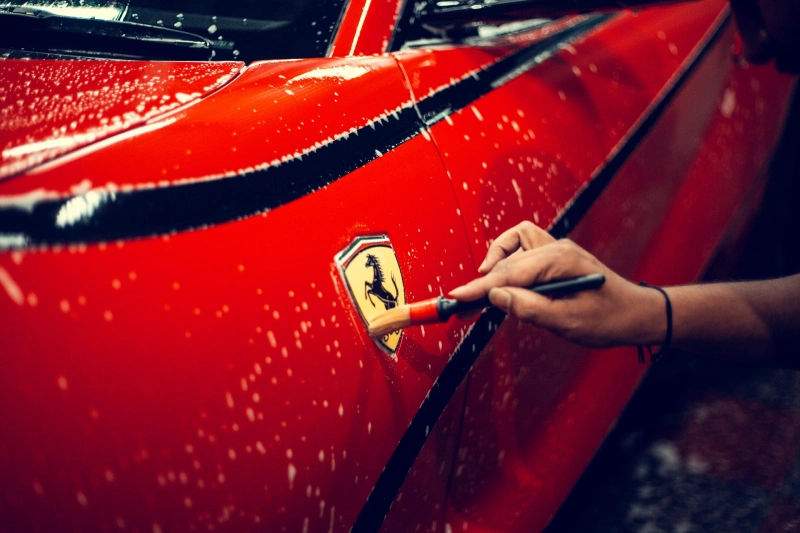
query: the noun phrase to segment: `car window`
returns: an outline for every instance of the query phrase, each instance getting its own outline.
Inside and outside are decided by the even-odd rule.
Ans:
[[[200,36],[212,42],[214,60],[242,60],[247,62],[264,59],[302,58],[325,56],[347,0],[89,0],[1,0],[0,7],[18,7],[33,8],[57,15],[85,19],[128,22],[179,30]]]
[[[465,44],[479,44],[486,40],[500,38],[527,31],[551,22],[552,18],[535,18],[516,20],[512,17],[499,17],[493,18],[490,14],[483,18],[478,17],[474,20],[467,18],[456,18],[449,20],[444,16],[428,18],[433,7],[445,12],[449,9],[457,10],[468,4],[470,11],[484,13],[477,8],[486,7],[490,8],[498,6],[509,0],[459,0],[435,2],[423,0],[412,2],[407,2],[399,18],[390,45],[392,51],[440,45]]]

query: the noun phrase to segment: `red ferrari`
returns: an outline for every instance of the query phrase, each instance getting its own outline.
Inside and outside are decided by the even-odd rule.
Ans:
[[[377,312],[444,293],[474,278],[491,239],[524,219],[574,240],[625,277],[662,285],[694,281],[742,235],[758,204],[795,80],[741,60],[727,1],[715,0],[626,11],[532,19],[539,2],[359,0],[249,1],[37,0],[0,3],[0,426],[0,531],[47,531],[527,532],[542,530],[581,474],[646,370],[632,350],[586,351],[490,308],[476,319],[408,329],[373,340],[364,326]]]

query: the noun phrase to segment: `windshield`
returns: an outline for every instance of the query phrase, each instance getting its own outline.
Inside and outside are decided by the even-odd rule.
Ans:
[[[317,57],[325,56],[338,23],[346,0],[74,0],[42,0],[18,1],[0,0],[0,7],[7,6],[35,8],[57,15],[87,19],[128,22],[179,30],[196,34],[211,41],[214,51],[214,60],[241,60],[249,62],[254,60]]]

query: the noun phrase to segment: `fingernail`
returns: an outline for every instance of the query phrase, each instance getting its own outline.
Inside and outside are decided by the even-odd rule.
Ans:
[[[449,291],[448,296],[455,297],[456,299],[459,295],[463,295],[464,291],[466,290],[464,286],[461,286]]]
[[[508,291],[501,289],[496,288],[492,288],[489,293],[489,298],[492,304],[501,309],[507,311],[511,307],[512,301],[512,295]]]
[[[482,273],[483,273],[486,267],[486,260],[484,260],[478,268],[478,271]]]

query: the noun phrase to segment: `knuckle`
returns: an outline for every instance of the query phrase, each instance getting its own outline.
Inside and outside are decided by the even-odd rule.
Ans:
[[[580,320],[576,317],[572,316],[568,316],[563,319],[559,325],[559,329],[562,335],[568,338],[574,338],[580,335],[582,328],[582,324]]]
[[[563,253],[570,251],[572,249],[571,242],[567,239],[561,239],[557,241],[553,245],[556,249]]]
[[[537,313],[537,308],[534,302],[524,294],[516,293],[513,302],[511,309],[511,314],[517,318],[526,322],[536,322]]]
[[[551,259],[553,267],[563,268],[573,264],[575,260],[574,251],[567,243],[559,242],[555,243],[552,250],[553,254]]]
[[[564,238],[559,241],[565,249],[572,250],[577,250],[578,246],[572,240],[568,238]]]
[[[568,239],[563,239],[558,241],[559,251],[562,256],[568,260],[572,262],[579,260],[582,256],[582,249],[572,241]]]
[[[479,289],[481,293],[486,294],[494,287],[496,287],[504,285],[503,276],[499,273],[494,270],[486,276],[481,279],[480,289]]]
[[[572,316],[567,319],[566,324],[567,329],[573,334],[576,334],[580,332],[582,328],[582,321],[576,317]]]
[[[509,273],[511,266],[506,258],[502,258],[497,262],[494,270],[501,275],[506,275]]]
[[[537,323],[537,314],[534,308],[529,306],[523,305],[514,309],[514,316],[520,320],[531,323]]]

